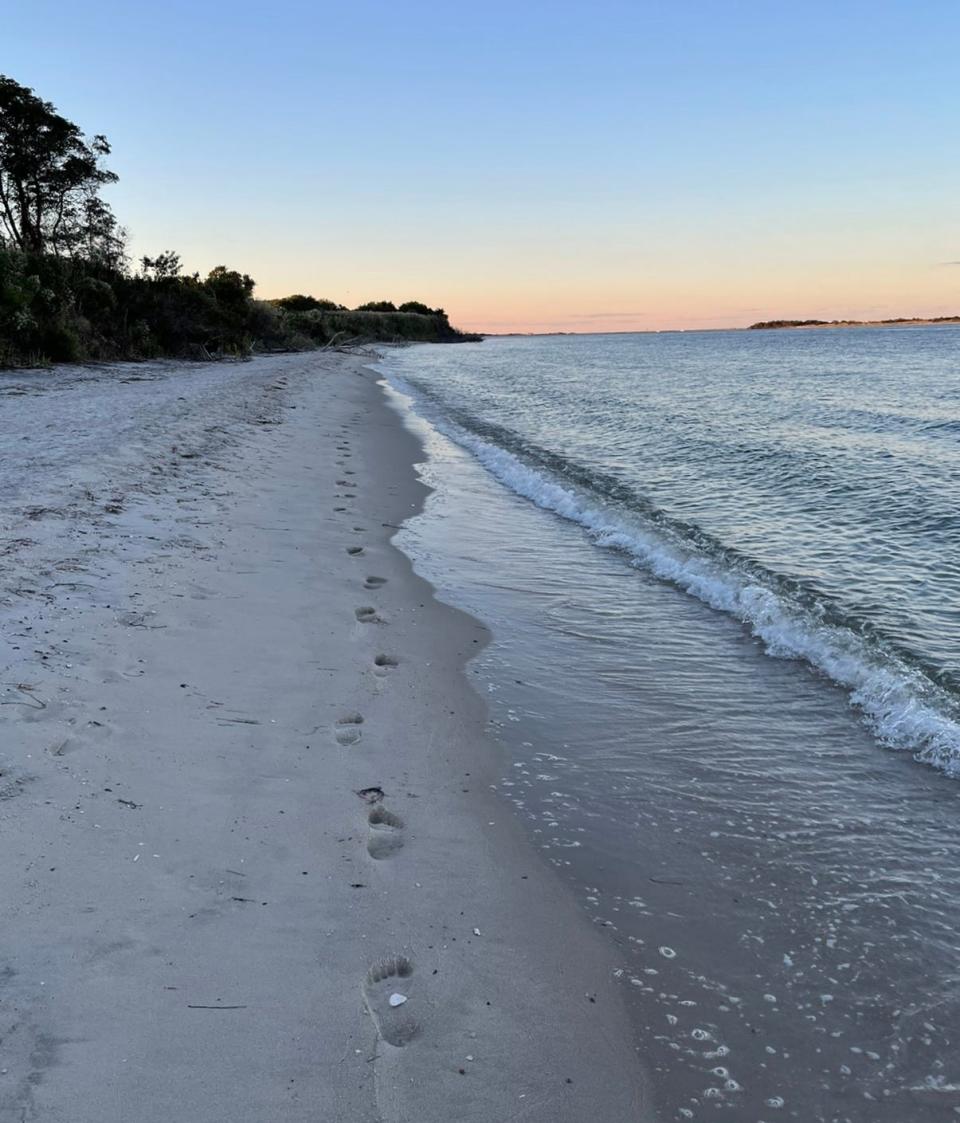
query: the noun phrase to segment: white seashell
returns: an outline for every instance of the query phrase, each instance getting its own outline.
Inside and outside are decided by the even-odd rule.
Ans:
[[[397,1007],[402,1005],[408,1001],[407,996],[399,993],[392,993],[389,998],[389,1005],[392,1007]]]

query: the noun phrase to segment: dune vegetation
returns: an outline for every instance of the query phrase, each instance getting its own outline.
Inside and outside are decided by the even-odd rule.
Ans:
[[[452,342],[480,338],[455,331],[444,311],[413,300],[398,306],[389,301],[374,301],[351,310],[337,303],[300,294],[267,302],[254,298],[255,282],[248,274],[220,265],[205,275],[184,273],[179,255],[171,251],[140,259],[133,268],[126,253],[126,235],[101,192],[118,178],[105,166],[111,147],[102,134],[90,138],[29,89],[0,74],[0,366],[168,357],[198,358],[237,357],[260,351],[296,350],[366,341]]]

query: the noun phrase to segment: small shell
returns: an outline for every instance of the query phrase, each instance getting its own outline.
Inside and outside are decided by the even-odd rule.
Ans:
[[[392,993],[389,998],[389,1005],[392,1007],[397,1007],[402,1005],[408,1001],[407,996],[399,993]]]

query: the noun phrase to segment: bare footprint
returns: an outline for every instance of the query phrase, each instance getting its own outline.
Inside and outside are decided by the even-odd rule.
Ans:
[[[374,659],[374,673],[382,676],[387,674],[399,665],[399,661],[396,657],[385,654],[378,654]]]
[[[361,988],[364,1001],[380,1037],[389,1044],[399,1047],[405,1046],[417,1034],[419,1027],[408,1007],[411,997],[408,993],[411,987],[414,971],[412,962],[404,956],[396,956],[378,961],[371,966]]]
[[[367,847],[369,855],[377,861],[390,857],[403,846],[403,820],[397,815],[378,805],[368,814],[368,822],[370,829]]]
[[[372,576],[367,576],[364,582],[364,588],[370,590],[382,587],[387,582],[386,578],[370,575]]]
[[[346,548],[346,552],[351,556],[361,556],[364,552],[363,547],[359,546],[352,546]]]
[[[378,623],[382,622],[375,608],[371,606],[363,606],[355,609],[355,616],[358,622],[363,623]]]
[[[338,743],[345,746],[355,744],[361,739],[362,731],[360,727],[364,720],[361,714],[351,713],[343,716],[336,721],[334,731],[335,738]]]

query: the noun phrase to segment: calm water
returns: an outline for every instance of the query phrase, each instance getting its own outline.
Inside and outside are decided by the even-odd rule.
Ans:
[[[428,447],[425,478],[436,488],[425,513],[405,528],[401,542],[445,596],[488,621],[497,640],[471,668],[490,701],[508,764],[500,788],[623,954],[622,972],[664,1119],[911,1121],[960,1118],[960,723],[960,554],[955,550],[960,502],[960,330],[946,328],[518,339],[390,352],[382,367]]]

